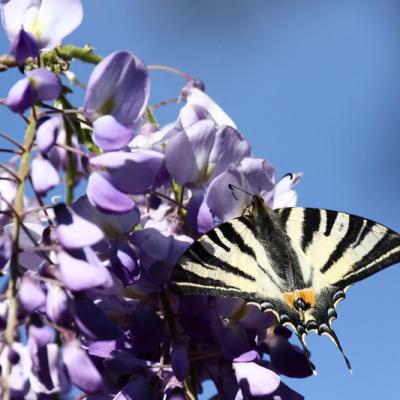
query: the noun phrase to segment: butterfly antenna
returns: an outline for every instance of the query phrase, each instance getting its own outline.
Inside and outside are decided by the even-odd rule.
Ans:
[[[237,190],[249,195],[253,197],[254,195],[251,193],[243,189],[232,184],[228,184],[228,188],[231,190],[232,194],[237,201],[238,199],[236,195],[235,196],[234,190]]]
[[[334,331],[331,328],[330,331],[325,333],[334,341],[334,342],[343,356],[350,373],[352,373],[352,369],[351,364],[349,360],[345,354],[338,338]]]
[[[317,372],[314,365],[312,363],[310,359],[311,355],[311,353],[307,347],[305,342],[304,339],[304,334],[297,333],[298,338],[302,346],[303,350],[304,353],[307,359],[309,365],[312,371],[313,375],[317,375]]]

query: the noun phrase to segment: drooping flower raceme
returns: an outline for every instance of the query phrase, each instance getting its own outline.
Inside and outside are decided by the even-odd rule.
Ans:
[[[19,165],[13,160],[2,169],[0,184],[0,267],[1,271],[0,324],[2,332],[0,345],[1,393],[4,398],[21,399],[64,398],[72,388],[88,400],[111,399],[185,400],[199,394],[204,381],[212,379],[221,398],[232,400],[257,398],[287,400],[303,398],[282,383],[282,376],[305,377],[312,373],[306,355],[289,341],[290,332],[278,324],[274,316],[243,300],[201,296],[177,296],[168,289],[171,273],[182,254],[203,233],[222,222],[241,215],[256,193],[272,208],[292,206],[297,202],[294,187],[302,174],[289,174],[278,180],[273,165],[253,154],[249,143],[229,116],[205,93],[202,81],[189,80],[178,94],[182,106],[174,122],[160,127],[149,104],[150,80],[148,68],[140,58],[126,51],[117,51],[103,59],[92,71],[82,103],[71,106],[67,87],[62,90],[58,68],[35,64],[39,53],[52,48],[81,23],[82,10],[81,1],[11,0],[1,2],[2,21],[12,45],[11,51],[25,76],[11,87],[5,103],[11,111],[22,114],[27,123],[24,143],[14,151],[21,159]],[[56,63],[69,66],[60,50]],[[33,56],[26,69],[25,59]]]

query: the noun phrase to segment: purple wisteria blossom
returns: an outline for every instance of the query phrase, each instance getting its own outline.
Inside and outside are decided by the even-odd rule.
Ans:
[[[0,172],[0,327],[1,394],[4,398],[36,400],[67,397],[73,394],[89,400],[189,400],[202,393],[206,381],[212,381],[218,393],[212,399],[253,399],[298,400],[303,397],[284,385],[285,377],[305,378],[313,373],[305,353],[290,339],[290,331],[280,325],[275,316],[242,299],[207,296],[180,296],[171,291],[170,278],[180,258],[199,236],[223,222],[241,215],[257,194],[272,208],[295,206],[297,197],[294,188],[302,174],[289,174],[277,180],[275,169],[269,162],[253,154],[249,143],[234,122],[208,94],[202,81],[190,80],[174,97],[181,107],[171,123],[159,125],[157,107],[149,106],[151,69],[139,57],[126,51],[116,51],[102,60],[88,48],[74,48],[73,56],[65,56],[71,46],[58,47],[59,42],[80,24],[83,14],[80,0],[11,0],[0,2],[3,23],[20,71],[26,75],[9,90],[5,104],[27,123],[25,142],[13,150],[13,157]],[[87,60],[98,64],[92,70],[82,101],[64,80],[77,59]]]
[[[166,167],[176,181],[181,185],[189,184],[198,186],[207,184],[215,177],[224,171],[229,166],[231,162],[240,161],[242,158],[250,155],[250,146],[240,133],[233,128],[227,126],[223,126],[217,129],[215,123],[209,120],[196,122],[196,123],[175,135],[173,138],[168,141],[166,151]],[[182,162],[186,166],[182,169]]]
[[[3,26],[10,42],[14,42],[20,33],[21,28],[30,33],[37,42],[40,48],[51,49],[61,42],[63,38],[69,34],[79,26],[83,17],[83,8],[80,0],[64,0],[61,2],[50,0],[11,0],[2,4],[1,13]]]
[[[6,100],[6,104],[13,112],[23,112],[28,108],[32,106],[36,100],[52,100],[57,98],[61,92],[61,84],[57,76],[50,71],[44,68],[39,68],[27,73],[27,77],[16,82],[9,92]]]
[[[15,38],[10,49],[10,54],[14,55],[16,62],[21,66],[27,58],[31,57],[35,57],[35,58],[39,56],[39,47],[36,40],[30,32],[26,32],[22,27],[19,32]]]
[[[275,176],[275,168],[265,160],[247,157],[238,163],[233,163],[211,183],[207,196],[207,203],[211,211],[219,220],[224,221],[240,216],[247,207],[251,204],[252,196],[258,194],[262,197],[267,204],[274,208],[285,207],[293,207],[296,202],[296,196],[292,188],[299,180],[302,174],[290,174],[282,178],[282,180],[277,182]],[[234,185],[235,189],[231,190],[228,185]]]
[[[90,77],[84,102],[85,114],[93,123],[94,132],[93,137],[96,144],[107,151],[121,149],[130,142],[134,135],[134,129],[146,109],[150,93],[150,82],[145,64],[136,56],[128,52],[120,51],[110,55],[97,65]]]

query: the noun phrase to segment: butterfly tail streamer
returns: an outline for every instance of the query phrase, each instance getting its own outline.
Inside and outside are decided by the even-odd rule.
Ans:
[[[314,365],[311,361],[311,353],[306,344],[304,338],[304,333],[303,336],[299,333],[297,333],[298,338],[302,346],[303,350],[313,374],[313,375],[317,375],[317,373],[316,369]]]

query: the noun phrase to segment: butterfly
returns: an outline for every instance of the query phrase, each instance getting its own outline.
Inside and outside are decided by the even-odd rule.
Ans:
[[[174,269],[171,282],[171,289],[179,294],[190,295],[194,294],[244,298],[249,303],[258,305],[261,310],[273,312],[281,324],[290,326],[297,335],[309,360],[310,354],[305,342],[305,337],[311,330],[320,335],[328,335],[340,350],[350,371],[351,365],[332,326],[332,321],[337,317],[336,306],[345,296],[347,289],[357,282],[393,264],[400,262],[400,235],[389,228],[365,218],[342,212],[315,208],[284,208],[273,210],[267,206],[259,195],[253,195],[251,204],[242,216],[230,220],[205,233],[188,248]]]

